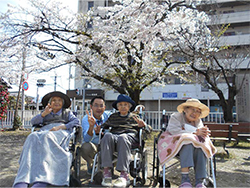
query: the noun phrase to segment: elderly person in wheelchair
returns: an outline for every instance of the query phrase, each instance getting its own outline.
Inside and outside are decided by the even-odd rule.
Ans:
[[[206,177],[206,164],[207,158],[210,158],[216,151],[216,150],[209,138],[210,132],[208,128],[203,125],[201,118],[206,117],[209,113],[209,108],[196,99],[188,99],[187,101],[181,104],[177,108],[178,112],[172,114],[167,127],[166,132],[162,133],[159,140],[158,145],[158,150],[160,163],[163,164],[169,161],[173,157],[178,154],[180,158],[181,170],[181,183],[180,187],[191,188],[192,186],[189,177],[189,168],[194,166],[195,174],[195,188],[204,188],[205,186],[203,181]]]
[[[31,185],[34,187],[46,187],[50,185],[59,186],[69,186],[69,181],[70,169],[72,161],[72,157],[70,152],[68,149],[69,142],[72,135],[73,127],[81,125],[78,119],[68,108],[72,104],[68,96],[58,91],[54,91],[45,95],[42,100],[42,103],[45,109],[42,113],[33,117],[31,121],[32,125],[42,124],[42,128],[38,131],[31,133],[27,138],[24,144],[22,153],[19,160],[20,166],[14,183],[14,187],[27,187]]]
[[[117,99],[112,105],[116,109],[120,112],[112,114],[108,119],[102,126],[105,129],[110,129],[110,132],[106,132],[103,137],[101,141],[101,166],[103,169],[103,176],[102,185],[108,187],[112,186],[112,170],[113,166],[112,161],[114,151],[118,152],[117,162],[116,166],[116,170],[120,172],[120,177],[114,181],[114,186],[119,187],[124,187],[130,185],[129,172],[129,166],[130,162],[131,150],[132,145],[138,142],[138,133],[139,129],[143,127],[147,127],[146,123],[135,114],[131,113],[135,107],[135,103],[128,95],[120,94]]]

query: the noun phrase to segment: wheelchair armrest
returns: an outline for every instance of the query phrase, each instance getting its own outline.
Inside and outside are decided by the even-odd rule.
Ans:
[[[140,129],[139,132],[139,145],[142,146],[142,139],[143,133],[143,129]]]
[[[82,127],[80,126],[74,126],[73,129],[73,131],[75,135],[75,143],[77,143],[81,144],[83,140],[82,129]]]
[[[102,126],[99,133],[99,138],[98,145],[100,145],[101,139],[103,135],[103,134],[105,131],[105,130],[109,132],[111,132],[109,131],[113,128],[111,127],[107,128],[109,129],[104,129]]]
[[[36,128],[40,128],[43,127],[43,124],[36,124],[32,125],[31,133],[32,132],[34,132]]]

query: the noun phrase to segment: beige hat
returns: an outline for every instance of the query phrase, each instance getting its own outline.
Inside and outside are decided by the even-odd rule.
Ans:
[[[188,99],[187,101],[181,104],[177,107],[178,112],[181,113],[183,112],[185,107],[195,107],[200,109],[201,111],[200,119],[201,118],[202,118],[206,117],[209,113],[210,111],[208,107],[202,103],[197,99]]]

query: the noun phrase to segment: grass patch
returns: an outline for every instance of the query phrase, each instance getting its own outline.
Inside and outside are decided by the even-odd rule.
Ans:
[[[226,159],[230,159],[234,158],[234,157],[230,152],[228,156],[226,152],[217,152],[215,155],[215,157],[220,159],[221,161],[221,159],[225,160]]]
[[[160,132],[158,131],[153,131],[149,134],[148,134],[146,139],[145,142],[147,146],[153,146],[154,142],[154,138],[157,137]]]
[[[15,136],[22,135],[27,136],[32,132],[29,130],[14,130],[16,131],[10,130],[3,130],[5,131],[1,131],[0,134],[1,135],[11,135]]]
[[[229,143],[226,143],[226,147],[243,148],[242,149],[244,148],[247,149],[250,149],[250,142],[242,140],[241,139],[238,143],[234,141]],[[214,144],[214,146],[222,146],[223,142],[216,141]]]
[[[250,147],[250,142],[246,141],[241,141],[237,144],[235,144],[235,147],[244,148],[249,149]]]

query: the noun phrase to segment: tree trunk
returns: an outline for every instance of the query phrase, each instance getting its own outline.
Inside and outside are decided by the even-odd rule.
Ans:
[[[131,99],[135,101],[136,105],[140,104],[140,95],[141,91],[139,89],[135,89],[137,90],[129,91],[129,95],[131,98]]]
[[[225,123],[226,122],[232,122],[234,121],[233,114],[234,99],[235,97],[235,90],[233,88],[229,88],[228,93],[228,100],[225,100],[225,98],[222,99],[220,98],[221,105],[223,110],[223,115]]]
[[[15,130],[19,128],[20,126],[18,112],[18,108],[20,96],[20,94],[22,83],[23,77],[22,75],[20,80],[18,94],[17,96],[15,109],[14,114],[14,118],[13,129]]]
[[[26,51],[26,50],[25,46],[24,46],[22,54],[22,69],[20,81],[19,85],[19,89],[17,99],[14,115],[14,120],[13,129],[15,130],[19,128],[22,124],[21,120],[20,122],[20,117],[18,115],[18,109],[20,94],[21,89],[23,81],[24,81],[23,75],[25,68]]]

